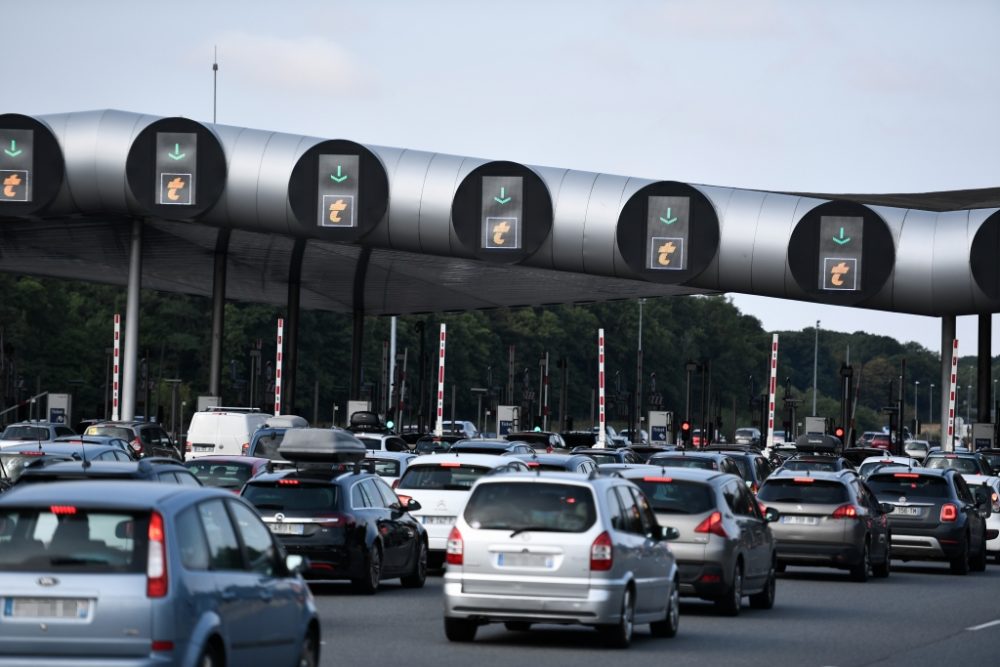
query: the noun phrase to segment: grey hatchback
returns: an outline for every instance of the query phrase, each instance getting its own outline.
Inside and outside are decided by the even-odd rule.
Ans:
[[[302,557],[286,556],[250,505],[224,490],[137,482],[69,482],[19,487],[0,498],[0,665],[124,666],[318,665],[320,629],[312,594],[298,573]]]

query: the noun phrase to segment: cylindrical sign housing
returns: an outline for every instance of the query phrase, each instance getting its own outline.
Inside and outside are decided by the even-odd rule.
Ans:
[[[553,213],[551,196],[541,177],[528,167],[514,162],[496,161],[481,165],[469,173],[457,188],[452,204],[452,225],[463,246],[478,259],[509,264],[520,262],[534,254],[552,231]]]
[[[706,269],[717,253],[719,242],[719,222],[714,207],[705,195],[688,184],[664,181],[650,184],[642,188],[629,198],[619,216],[616,232],[618,248],[629,267],[642,278],[652,282],[675,284],[684,283],[696,277]]]
[[[387,173],[380,159],[365,146],[348,140],[327,140],[312,146],[300,157],[292,171],[288,186],[288,197],[296,220],[310,235],[329,240],[349,242],[362,237],[379,223],[387,211],[389,190]]]
[[[970,254],[970,261],[971,269],[975,282],[984,293],[993,301],[1000,301],[1000,253],[1000,210],[986,219],[979,228],[974,237]]]
[[[866,206],[852,202],[832,201],[820,205],[805,214],[792,232],[788,248],[788,263],[793,277],[801,289],[818,301],[836,305],[860,305],[880,291],[890,276],[895,262],[895,246],[891,232],[882,218]]]
[[[1,114],[0,119],[0,217],[29,216],[43,211],[56,197],[63,182],[65,167],[62,151],[56,138],[46,125],[31,117],[18,114]]]

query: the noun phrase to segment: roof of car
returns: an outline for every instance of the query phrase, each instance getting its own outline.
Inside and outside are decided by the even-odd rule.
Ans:
[[[587,455],[592,454],[612,453],[621,452],[627,450],[631,450],[631,447],[607,447],[603,448],[595,447],[589,448],[574,448],[571,453]]]
[[[204,463],[220,463],[243,464],[251,465],[272,463],[271,459],[260,457],[240,455],[208,455],[188,460],[181,465]]]
[[[649,460],[662,457],[663,458],[669,457],[674,458],[695,458],[715,460],[721,460],[729,457],[725,454],[715,451],[701,451],[675,450],[652,456]]]
[[[38,444],[27,440],[25,445],[8,445],[0,448],[3,453],[25,453],[31,455],[40,452],[47,454],[53,454],[84,457],[89,458],[108,451],[122,451],[120,447],[96,443],[82,446],[73,442],[45,442]]]
[[[562,464],[579,459],[590,459],[586,455],[577,453],[576,454],[552,453],[538,453],[534,454],[517,454],[507,458],[516,458],[526,462],[536,462],[542,464]]]
[[[56,462],[42,468],[26,470],[21,475],[40,476],[50,476],[61,473],[86,472],[87,475],[100,476],[117,476],[128,477],[142,471],[151,471],[154,464],[149,458],[138,461],[90,461],[87,468],[83,468],[83,461],[68,461]],[[180,469],[187,470],[185,466],[179,462],[168,463],[164,461],[156,461],[155,470],[169,470]],[[115,449],[113,446],[108,449]]]
[[[627,479],[642,478],[650,476],[659,476],[688,481],[710,481],[727,477],[735,479],[734,475],[714,470],[708,470],[700,468],[683,468],[656,466],[635,466],[618,470],[618,474]]]
[[[891,462],[893,463],[908,464],[912,461],[917,461],[911,457],[891,456],[872,456],[866,458],[862,461],[862,465],[870,463],[877,463],[875,462],[887,463]]]
[[[458,447],[470,446],[473,447],[494,447],[498,449],[505,449],[516,443],[518,441],[510,440],[482,439],[475,438],[477,439],[464,439],[457,442],[453,443],[453,450]]]
[[[512,457],[487,454],[465,453],[448,453],[434,454],[422,456],[410,463],[411,467],[415,466],[430,465],[440,465],[446,462],[458,462],[462,464],[492,467],[497,467],[510,464]]]
[[[770,475],[763,483],[776,479],[782,479],[808,477],[820,480],[829,481],[843,481],[846,479],[858,479],[851,470],[829,471],[812,470],[802,471],[790,470],[779,468]],[[907,470],[904,466],[902,469]]]
[[[372,459],[399,460],[401,461],[414,459],[419,456],[413,452],[401,452],[381,450],[369,450],[366,454],[365,458]]]
[[[568,482],[583,484],[606,484],[623,479],[619,476],[587,474],[567,471],[547,471],[543,472],[533,471],[513,471],[500,474],[481,477],[476,481],[476,485],[512,481],[527,483]]]
[[[133,481],[94,482],[90,481],[61,481],[48,484],[17,485],[0,497],[0,507],[28,504],[76,504],[113,509],[122,508],[148,508],[171,497],[187,494],[198,494],[204,497],[214,496],[232,498],[232,491],[201,487]]]
[[[944,477],[949,474],[960,475],[959,471],[953,468],[940,468],[913,467],[898,465],[893,466],[886,466],[876,471],[872,476],[876,475],[896,473],[911,473],[926,476]]]

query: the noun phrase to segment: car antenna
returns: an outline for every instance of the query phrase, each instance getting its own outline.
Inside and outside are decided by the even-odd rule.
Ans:
[[[87,460],[85,449],[85,439],[81,437],[80,447],[81,446],[82,467],[85,471],[87,469],[91,466],[91,462]]]

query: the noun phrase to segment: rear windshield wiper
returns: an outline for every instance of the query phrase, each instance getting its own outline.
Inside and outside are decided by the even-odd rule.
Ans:
[[[514,537],[519,534],[526,532],[532,532],[536,531],[541,532],[570,532],[565,529],[558,528],[547,526],[528,526],[514,529],[509,537]]]

